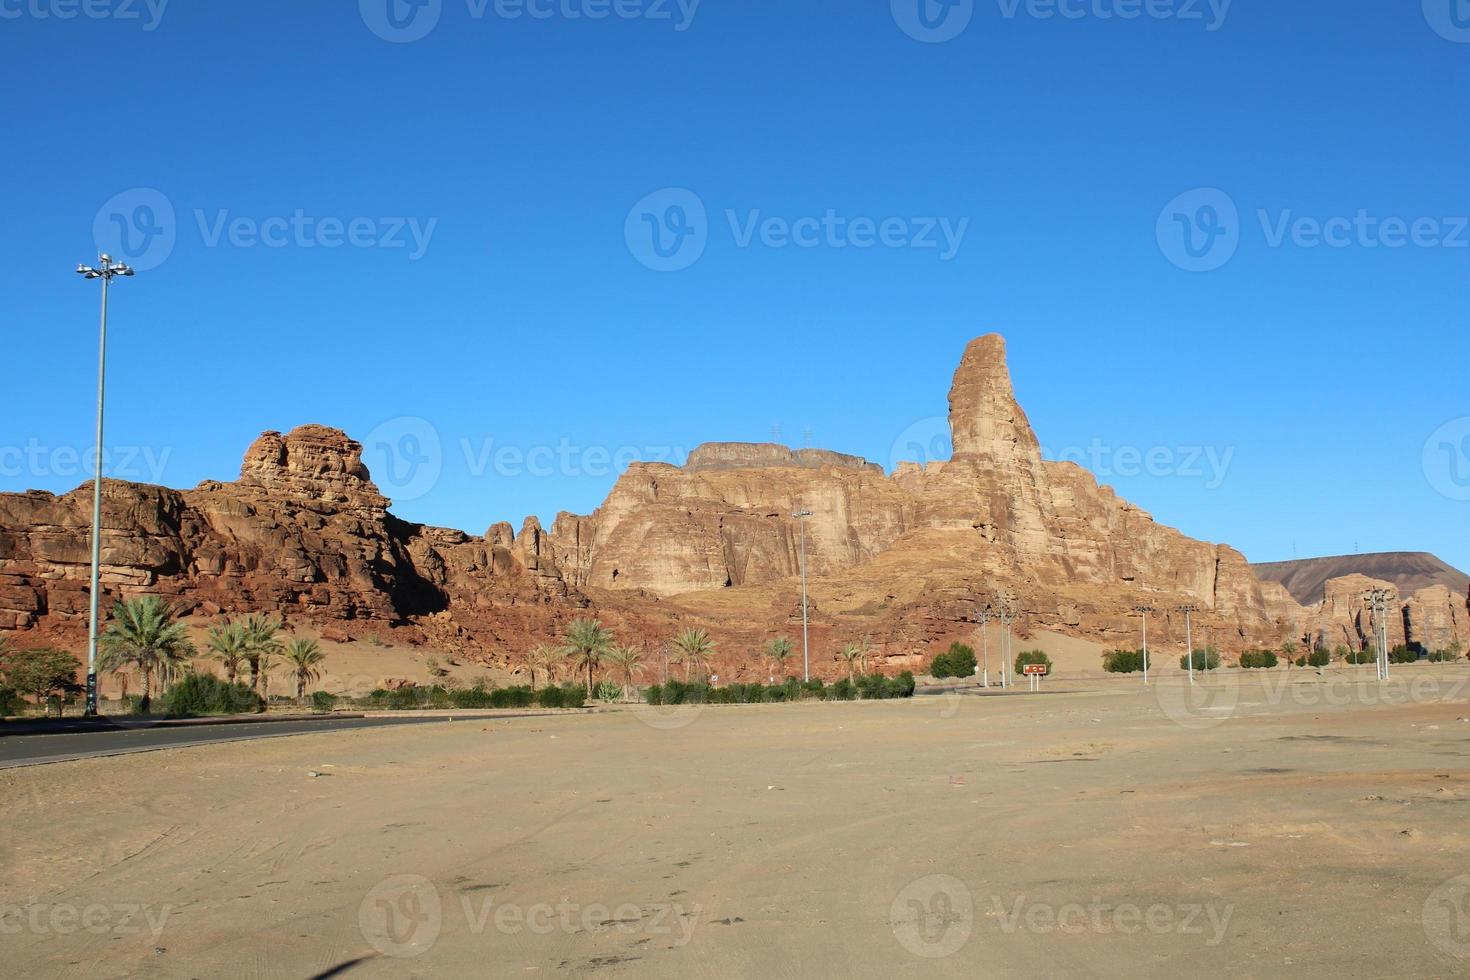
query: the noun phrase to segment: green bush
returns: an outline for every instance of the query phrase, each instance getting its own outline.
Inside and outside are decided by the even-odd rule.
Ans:
[[[1135,673],[1143,670],[1144,658],[1142,650],[1127,650],[1117,649],[1104,654],[1103,663],[1103,669],[1110,673]]]
[[[954,642],[947,651],[936,656],[930,668],[930,675],[936,679],[957,678],[966,678],[974,676],[977,664],[974,649],[962,643]]]
[[[1025,665],[1040,664],[1045,666],[1046,670],[1045,676],[1049,676],[1053,670],[1053,663],[1045,652],[1037,650],[1019,652],[1015,660],[1015,672],[1018,676],[1023,675]]]
[[[824,700],[850,701],[856,699],[857,691],[856,686],[845,677],[834,684],[827,687],[824,691],[823,696]]]
[[[1427,658],[1429,662],[1441,663],[1455,661],[1459,659],[1454,653],[1447,649],[1441,649],[1429,653]]]
[[[1240,667],[1246,669],[1267,669],[1277,667],[1279,663],[1279,659],[1276,653],[1270,650],[1248,650],[1241,654],[1239,662]]]
[[[1323,648],[1313,649],[1311,654],[1306,659],[1306,666],[1319,668],[1328,666],[1331,660],[1331,654],[1327,649]]]
[[[250,713],[262,710],[263,704],[259,696],[242,683],[231,684],[213,674],[189,672],[168,688],[159,700],[162,711],[167,715],[181,717]]]
[[[337,701],[337,696],[325,691],[320,691],[313,692],[311,699],[314,710],[325,712],[330,711],[334,708]]]
[[[1398,664],[1416,663],[1419,659],[1419,655],[1418,651],[1405,645],[1398,645],[1390,650],[1390,662]]]
[[[1219,652],[1214,647],[1206,647],[1195,651],[1193,655],[1193,666],[1195,670],[1214,670],[1219,668],[1221,662]],[[1180,658],[1180,669],[1187,669],[1190,662],[1189,654],[1187,653]]]
[[[1359,665],[1374,663],[1377,661],[1377,652],[1374,648],[1370,647],[1362,650],[1353,651],[1349,650],[1344,658],[1348,664]]]
[[[598,700],[606,703],[615,702],[621,698],[623,689],[621,685],[611,681],[604,680],[597,683],[594,688],[594,697]]]
[[[19,714],[24,711],[25,700],[11,688],[0,686],[0,718]]]

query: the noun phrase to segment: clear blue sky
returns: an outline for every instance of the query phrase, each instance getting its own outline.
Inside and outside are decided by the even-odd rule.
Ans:
[[[1182,0],[1067,0],[1068,18],[1007,0],[916,11],[917,0],[724,0],[602,3],[635,17],[590,18],[600,0],[538,0],[539,18],[471,0],[387,12],[386,0],[199,4],[91,0],[96,15],[62,19],[70,0],[0,0],[6,195],[0,298],[6,372],[0,431],[0,490],[67,489],[84,481],[73,454],[91,446],[97,289],[69,272],[123,222],[147,272],[114,287],[108,443],[145,449],[119,474],[181,486],[237,476],[240,454],[261,431],[320,421],[401,449],[399,477],[381,478],[404,518],[481,532],[495,520],[591,511],[611,487],[617,449],[655,456],[714,440],[807,442],[891,463],[895,443],[932,444],[964,342],[992,329],[1007,335],[1018,393],[1051,454],[1083,452],[1124,495],[1190,535],[1233,543],[1255,561],[1369,550],[1429,550],[1470,569],[1470,387],[1466,383],[1467,326],[1470,31],[1413,3],[1236,0],[1225,13]],[[1356,218],[1369,218],[1322,245],[1299,219]],[[649,219],[669,243],[695,242],[660,272]],[[1389,248],[1391,217],[1418,227],[1419,242]],[[791,222],[803,245],[785,244],[780,224],[751,230],[751,217]],[[394,227],[412,217],[425,243]]]

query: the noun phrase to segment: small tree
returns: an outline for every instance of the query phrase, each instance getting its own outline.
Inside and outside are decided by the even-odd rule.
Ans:
[[[855,668],[865,657],[865,651],[862,645],[856,642],[851,642],[841,648],[840,653],[841,658],[846,662],[848,670],[848,680],[851,684],[855,677]]]
[[[936,656],[930,666],[930,675],[936,679],[955,678],[966,678],[974,676],[977,662],[973,648],[960,642],[953,642],[947,651]]]
[[[78,693],[83,689],[76,681],[77,672],[81,669],[81,661],[69,652],[52,648],[40,648],[25,650],[10,650],[5,658],[3,668],[6,684],[20,693],[34,698],[45,714],[50,699],[54,696]],[[58,703],[58,718],[61,711]]]
[[[306,685],[318,681],[321,675],[320,668],[326,658],[317,641],[312,639],[298,638],[290,642],[285,648],[285,660],[296,680],[297,688],[297,700],[304,703]]]
[[[623,695],[625,699],[631,697],[635,682],[635,677],[644,671],[643,652],[639,647],[614,645],[608,649],[603,659],[624,676]]]
[[[1199,671],[1205,671],[1219,669],[1221,661],[1219,651],[1211,645],[1194,650],[1192,659],[1193,669]],[[1190,655],[1187,653],[1180,658],[1180,669],[1187,669],[1190,665],[1191,660]]]
[[[716,650],[716,646],[710,639],[706,630],[691,628],[680,633],[674,640],[674,644],[679,653],[677,659],[685,664],[686,684],[689,680],[691,668],[697,666],[707,673],[708,662]]]
[[[587,697],[593,697],[593,676],[603,657],[614,641],[612,634],[603,628],[599,620],[588,618],[578,618],[566,628],[564,650],[579,668],[585,668]]]
[[[764,656],[773,663],[773,672],[772,679],[785,677],[785,664],[794,654],[793,643],[789,638],[782,636],[771,640],[765,645]]]
[[[234,685],[241,667],[247,662],[248,638],[242,623],[234,620],[208,628],[206,645],[212,656],[220,662],[225,671],[227,683]]]
[[[280,617],[261,614],[250,614],[244,621],[241,627],[245,635],[244,655],[251,670],[251,690],[259,692],[262,675],[275,663],[273,657],[281,652],[282,644],[278,635],[283,625]]]
[[[142,681],[142,696],[138,709],[146,715],[151,705],[151,685],[155,675],[161,684],[167,684],[197,653],[184,624],[178,621],[179,611],[157,595],[116,601],[111,614],[112,619],[101,638],[100,669],[113,673],[127,669],[136,669]]]
[[[1129,673],[1140,672],[1143,668],[1143,655],[1141,650],[1129,650],[1117,649],[1103,654],[1103,669],[1110,673]]]

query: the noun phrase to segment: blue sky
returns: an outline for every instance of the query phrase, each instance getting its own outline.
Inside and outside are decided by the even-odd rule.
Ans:
[[[1470,197],[1466,196],[1470,3],[1153,0],[974,0],[949,8],[921,1],[431,0],[423,9],[385,0],[160,5],[159,0],[0,0],[7,213],[0,287],[7,399],[0,421],[0,491],[79,485],[92,439],[97,288],[68,271],[107,243],[146,270],[114,288],[108,439],[117,475],[181,486],[236,476],[243,449],[262,431],[322,421],[369,443],[369,460],[402,517],[480,532],[495,521],[595,508],[627,458],[675,458],[704,440],[786,441],[858,453],[888,465],[912,446],[940,456],[948,380],[967,339],[995,329],[1007,335],[1017,391],[1050,455],[1079,459],[1160,520],[1263,560],[1374,550],[1428,550],[1470,569],[1470,399],[1465,376]]]

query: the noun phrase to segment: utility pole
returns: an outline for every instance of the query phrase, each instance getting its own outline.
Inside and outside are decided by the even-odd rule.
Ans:
[[[1143,678],[1145,685],[1149,685],[1149,662],[1147,632],[1148,615],[1156,611],[1154,607],[1147,605],[1138,605],[1133,608],[1142,615],[1142,656]]]
[[[800,529],[800,565],[802,585],[802,605],[804,681],[809,682],[811,678],[810,671],[808,628],[809,619],[808,610],[807,569],[805,542],[805,520],[813,515],[811,511],[802,508],[792,516],[799,521]]]
[[[1188,680],[1191,685],[1195,683],[1192,638],[1192,614],[1198,607],[1193,604],[1186,604],[1178,607],[1178,611],[1184,613],[1186,620],[1186,629],[1188,676]]]
[[[1015,597],[1008,592],[1002,592],[1000,599],[999,617],[1004,627],[1003,638],[1002,661],[1000,667],[1001,687],[1009,687],[1009,680],[1011,649],[1011,626],[1017,618],[1014,603]]]
[[[123,263],[116,263],[105,253],[99,256],[98,267],[94,268],[79,264],[75,272],[88,280],[101,279],[101,304],[96,424],[96,438],[94,465],[89,614],[88,663],[85,716],[94,718],[98,713],[97,657],[99,608],[101,483],[104,434],[105,379],[108,309],[108,286],[114,277],[133,277],[135,271]]]
[[[988,642],[988,624],[994,617],[994,611],[988,606],[977,613],[977,620],[980,624],[982,643],[983,673],[983,687],[988,689],[989,683]]]
[[[1370,626],[1373,630],[1377,656],[1376,661],[1378,681],[1386,681],[1389,676],[1389,660],[1387,646],[1387,611],[1390,592],[1382,588],[1373,588],[1364,593],[1365,603],[1371,611]]]

